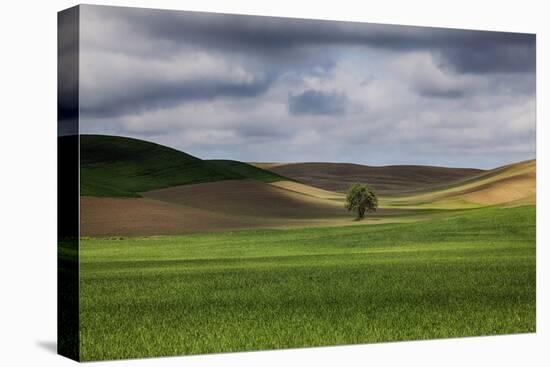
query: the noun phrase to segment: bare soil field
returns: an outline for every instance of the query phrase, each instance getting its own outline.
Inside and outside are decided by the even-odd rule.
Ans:
[[[342,201],[331,198],[315,197],[330,194],[325,191],[300,184],[286,185],[290,189],[283,189],[275,185],[254,181],[236,180],[179,186],[142,193],[143,198],[117,198],[81,197],[81,235],[85,237],[170,235],[192,233],[229,231],[258,228],[277,228],[339,226],[407,222],[420,220],[429,215],[415,209],[401,208],[381,208],[362,222],[356,221],[353,213],[346,212]],[[341,194],[333,193],[336,198]]]
[[[342,208],[344,204],[291,191],[261,182],[249,180],[227,180],[223,181],[191,185],[185,185],[150,191],[142,194],[144,197],[161,201],[233,215],[241,215],[259,217],[290,219],[319,218],[326,218],[348,216]]]
[[[429,189],[448,184],[481,174],[485,172],[479,169],[405,165],[387,166],[378,167],[344,163],[251,163],[259,167],[270,170],[276,173],[325,190],[344,193],[353,182],[367,182],[381,195],[406,193],[422,189]]]
[[[307,185],[298,182],[290,181],[275,181],[277,182],[270,183],[270,185],[291,191],[310,196],[322,199],[339,200],[343,203],[345,199],[345,194],[330,191]]]
[[[115,198],[81,197],[81,236],[139,235],[180,234],[204,231],[236,229],[257,226],[254,220],[216,213],[190,207],[185,207],[147,198]]]
[[[534,202],[536,189],[535,184],[536,180],[534,172],[505,178],[496,182],[489,183],[472,192],[468,193],[464,195],[465,199],[476,203],[485,204],[498,204],[523,200]]]
[[[142,193],[143,198],[115,198],[81,197],[81,236],[178,234],[210,231],[236,230],[249,228],[324,225],[333,225],[343,221],[352,223],[353,215],[344,211],[342,203],[298,193],[257,181],[237,180],[179,186]]]

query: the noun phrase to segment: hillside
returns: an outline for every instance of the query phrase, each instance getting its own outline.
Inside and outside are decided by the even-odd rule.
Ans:
[[[80,139],[81,153],[81,196],[116,197],[139,197],[141,192],[168,187],[180,185],[240,179],[254,179],[266,182],[271,182],[281,179],[287,179],[274,173],[244,163],[232,161],[206,161],[177,150],[153,143],[131,138],[111,136],[93,135],[82,135]]]
[[[212,163],[219,168],[225,171],[229,171],[233,174],[241,176],[244,178],[251,179],[263,182],[270,183],[285,180],[289,180],[288,178],[280,175],[271,171],[254,166],[243,162],[231,160],[209,160],[206,162]]]
[[[497,168],[486,172],[480,175],[434,190],[391,198],[385,198],[384,203],[390,206],[415,206],[437,208],[450,208],[475,207],[493,205],[504,205],[508,206],[528,204],[534,204],[536,200],[536,160],[530,160]]]
[[[242,162],[227,160],[203,160],[177,150],[141,140],[111,136],[83,135],[81,139],[81,234],[85,236],[174,234],[255,228],[319,225],[328,225],[352,219],[353,215],[344,210],[340,195],[298,183],[281,175]]]
[[[348,224],[354,224],[353,214],[348,213],[340,202],[284,189],[271,184],[253,180],[226,180],[222,181],[175,186],[143,192],[139,198],[93,197],[81,197],[81,235],[87,236],[132,235],[159,235],[260,228],[278,228]]]
[[[235,216],[248,216],[258,218],[268,218],[293,219],[342,217],[347,215],[341,203],[322,199],[287,190],[261,182],[249,180],[231,180],[227,181],[206,183],[197,185],[185,185],[150,191],[142,195],[146,198],[194,208],[211,211],[218,214],[225,214]]]
[[[348,164],[314,163],[304,164],[276,164],[270,166],[275,172],[242,162],[227,160],[204,160],[161,145],[134,139],[108,136],[84,135],[81,139],[81,182],[80,219],[82,236],[141,235],[161,235],[263,228],[278,228],[349,225],[416,221],[452,215],[456,210],[493,205],[510,206],[535,203],[535,161],[522,162],[489,171],[421,166],[370,167]],[[348,182],[367,181],[377,189],[380,195],[380,206],[377,212],[369,215],[365,221],[359,222],[344,207],[345,194],[296,181],[300,179],[345,188]],[[292,168],[283,172],[294,172],[294,180],[287,178],[277,169]],[[418,190],[412,193],[405,193],[405,188]],[[306,170],[302,174],[296,173],[299,168]]]
[[[345,163],[251,163],[260,168],[267,169],[280,175],[285,176],[306,184],[330,191],[345,192],[353,182],[368,182],[380,195],[389,195],[415,191],[423,189],[430,189],[481,174],[484,170],[465,168],[453,168],[429,166],[400,165],[390,166],[369,166]]]

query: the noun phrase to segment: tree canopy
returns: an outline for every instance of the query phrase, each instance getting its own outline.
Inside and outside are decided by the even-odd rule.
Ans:
[[[347,194],[345,207],[350,211],[357,211],[357,219],[363,219],[366,213],[376,211],[378,204],[378,200],[375,191],[366,184],[359,183],[355,183],[350,186]]]

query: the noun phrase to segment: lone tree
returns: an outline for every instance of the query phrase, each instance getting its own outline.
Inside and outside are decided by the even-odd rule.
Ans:
[[[349,188],[347,195],[345,207],[350,211],[357,211],[357,219],[362,220],[367,212],[373,212],[377,210],[378,204],[378,200],[375,192],[367,184],[355,183]]]

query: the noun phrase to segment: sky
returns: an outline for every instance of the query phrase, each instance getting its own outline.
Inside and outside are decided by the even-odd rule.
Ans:
[[[83,5],[80,14],[80,133],[128,136],[167,145],[204,159],[232,159],[251,162],[344,162],[374,165],[413,164],[464,167],[490,168],[535,157],[536,96],[535,35],[436,28],[158,10]]]

